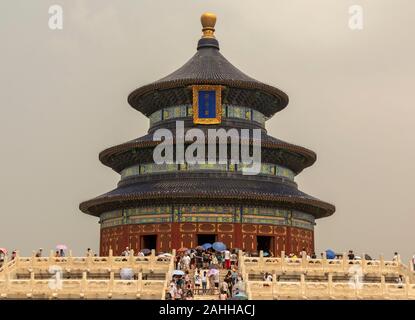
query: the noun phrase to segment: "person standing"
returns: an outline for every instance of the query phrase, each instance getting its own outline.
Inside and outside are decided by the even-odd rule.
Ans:
[[[200,294],[200,287],[202,283],[202,280],[199,269],[197,269],[194,275],[194,280],[195,292],[196,294]]]
[[[225,268],[225,269],[229,270],[231,267],[231,254],[229,250],[227,248],[224,252]]]
[[[129,256],[130,252],[129,251],[129,247],[124,248],[126,249],[120,254],[123,256],[127,256],[125,257]]]
[[[42,255],[43,249],[42,248],[38,248],[40,249],[36,252],[35,257],[39,258],[43,256]]]
[[[190,269],[190,265],[191,259],[189,255],[187,253],[182,259],[183,267],[184,265],[184,270],[188,270]]]
[[[202,288],[202,292],[204,296],[205,295],[207,291],[207,272],[205,271],[203,271],[203,273],[201,277]]]

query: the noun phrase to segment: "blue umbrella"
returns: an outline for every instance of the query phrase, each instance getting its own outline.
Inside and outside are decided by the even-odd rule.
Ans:
[[[212,246],[214,250],[218,251],[222,251],[226,250],[226,245],[224,243],[220,242],[214,242]]]
[[[212,247],[212,244],[208,243],[206,243],[201,246],[206,250]]]
[[[151,250],[149,249],[145,249],[147,248],[141,250],[141,252],[145,255],[147,255],[151,253]]]
[[[183,276],[185,273],[181,270],[174,270],[172,274],[172,276]]]
[[[326,258],[329,259],[335,259],[336,255],[334,251],[330,249],[326,250]]]

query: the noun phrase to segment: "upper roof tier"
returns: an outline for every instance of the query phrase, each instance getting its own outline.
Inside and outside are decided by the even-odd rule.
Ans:
[[[287,95],[277,88],[258,81],[246,75],[230,63],[219,51],[219,44],[214,35],[214,26],[217,18],[212,14],[206,13],[201,18],[203,29],[203,37],[198,41],[197,51],[193,57],[180,68],[169,75],[157,81],[134,90],[127,99],[130,105],[147,116],[164,107],[171,105],[192,104],[192,92],[189,86],[193,85],[208,84],[223,85],[222,103],[251,107],[263,113],[266,117],[270,117],[287,106],[289,100]]]

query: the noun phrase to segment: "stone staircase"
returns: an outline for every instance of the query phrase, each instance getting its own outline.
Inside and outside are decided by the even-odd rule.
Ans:
[[[206,294],[202,294],[202,290],[200,288],[199,293],[194,291],[194,300],[219,300],[219,290],[215,289],[213,293],[210,291],[211,289],[209,285],[209,281],[208,280],[207,287],[207,292]],[[219,278],[220,280],[219,287],[224,280],[224,279],[228,271],[229,270],[224,269],[220,269]],[[195,269],[192,269],[189,274],[192,280],[193,278],[194,280]],[[205,269],[201,270],[201,274],[204,270],[209,271]]]

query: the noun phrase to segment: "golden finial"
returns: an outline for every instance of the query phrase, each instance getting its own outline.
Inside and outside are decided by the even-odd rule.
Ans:
[[[203,27],[202,32],[203,30],[203,34],[202,38],[215,38],[214,33],[215,29],[214,29],[216,22],[216,15],[212,13],[206,12],[207,13],[203,13],[201,17],[201,23]]]

